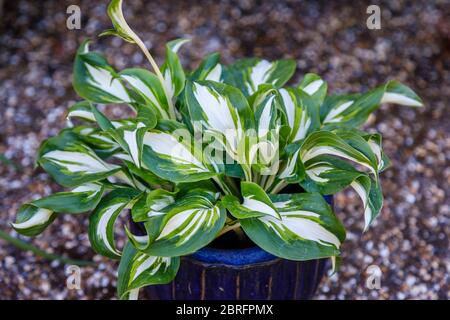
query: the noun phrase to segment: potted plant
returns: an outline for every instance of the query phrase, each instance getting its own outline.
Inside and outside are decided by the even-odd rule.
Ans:
[[[75,214],[92,211],[89,217],[89,238],[93,249],[104,256],[120,260],[118,275],[118,294],[120,298],[136,298],[140,288],[149,286],[150,296],[163,299],[293,299],[310,298],[324,273],[326,260],[330,257],[335,267],[346,230],[332,211],[332,195],[348,187],[353,188],[363,201],[365,228],[377,217],[383,205],[379,175],[390,163],[383,151],[380,134],[361,131],[360,127],[381,103],[393,103],[417,107],[422,105],[420,98],[410,89],[394,80],[363,94],[327,95],[327,83],[316,74],[306,74],[298,86],[285,87],[296,68],[294,60],[268,61],[256,58],[244,59],[227,66],[220,64],[218,53],[209,54],[192,73],[184,70],[177,55],[178,50],[187,40],[175,40],[166,44],[166,60],[162,66],[158,66],[140,38],[129,27],[122,13],[120,0],[112,0],[107,10],[114,27],[101,34],[117,36],[138,46],[151,64],[152,71],[137,67],[116,72],[103,56],[89,50],[88,42],[82,43],[75,57],[73,82],[75,90],[84,99],[68,109],[69,127],[43,142],[38,153],[38,164],[62,186],[69,189],[22,205],[12,226],[18,233],[28,236],[38,235],[62,213]],[[126,119],[110,119],[96,107],[100,104],[119,104],[129,106],[136,116]],[[121,213],[129,215],[130,225],[126,227],[127,243],[122,251],[115,246],[114,224]]]

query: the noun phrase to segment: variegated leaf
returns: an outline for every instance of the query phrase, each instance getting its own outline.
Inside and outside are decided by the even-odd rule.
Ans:
[[[104,186],[99,183],[86,183],[75,188],[70,191],[56,193],[46,197],[36,200],[30,203],[37,207],[44,208],[55,212],[68,213],[82,213],[94,209],[100,200],[105,190]]]
[[[288,143],[292,143],[303,140],[311,132],[319,127],[319,110],[316,102],[313,97],[308,96],[304,91],[293,88],[285,89],[284,88],[279,90],[282,102],[282,106],[285,113],[288,125],[290,129],[290,134],[287,141]]]
[[[205,57],[199,66],[188,78],[192,81],[197,81],[206,80],[218,82],[222,82],[222,73],[223,69],[220,63],[220,53],[212,53]]]
[[[261,103],[255,108],[255,113],[256,127],[258,139],[263,139],[268,135],[270,131],[275,129],[279,126],[277,112],[277,102],[275,93],[269,93]]]
[[[375,155],[367,143],[364,139],[350,132],[342,133],[338,135],[332,132],[326,131],[317,131],[307,137],[301,146],[299,156],[306,168],[316,161],[318,156],[325,155],[336,156],[351,161],[368,169],[378,178],[378,168],[379,164]]]
[[[169,107],[165,93],[161,83],[156,75],[144,69],[138,68],[132,68],[124,70],[119,73],[120,77],[128,83],[142,96],[145,101],[158,115],[164,119],[169,119]]]
[[[380,184],[375,181],[367,176],[361,176],[356,179],[351,183],[351,187],[354,189],[361,199],[363,204],[364,210],[364,230],[367,230],[369,226],[379,214],[381,210],[383,203],[383,197]]]
[[[132,215],[133,221],[138,222],[149,220],[150,218],[160,216],[164,214],[164,209],[175,202],[175,193],[162,189],[156,189],[158,190],[153,190],[148,193],[143,195],[134,205],[132,209]]]
[[[97,128],[82,126],[73,128],[73,132],[77,134],[82,142],[86,144],[93,149],[96,154],[103,158],[108,157],[113,154],[121,148],[119,144],[111,138],[109,134]]]
[[[305,179],[301,183],[302,187],[309,192],[319,192],[325,195],[334,194],[342,190],[351,184],[358,177],[367,175],[367,173],[356,170],[353,165],[342,159],[326,155],[322,155],[315,158],[315,161],[308,163],[308,165],[305,169]]]
[[[391,165],[391,163],[389,159],[385,154],[382,149],[382,139],[380,134],[363,134],[362,136],[367,142],[372,151],[375,155],[377,159],[379,172],[381,172]]]
[[[254,217],[269,216],[279,219],[281,218],[280,214],[264,190],[257,184],[250,182],[241,182],[241,190],[243,201],[241,204],[235,196],[227,195],[222,199],[222,203],[235,218],[240,219],[245,219]]]
[[[116,259],[120,257],[121,253],[115,246],[114,235],[114,225],[118,216],[127,206],[131,206],[132,201],[139,195],[139,191],[129,188],[119,188],[112,191],[102,199],[92,214],[89,219],[89,240],[94,250],[98,253],[111,258]]]
[[[115,132],[121,137],[120,141],[123,141],[123,148],[127,151],[136,167],[139,168],[141,167],[143,144],[144,136],[148,129],[141,123],[139,122],[132,126],[122,127]]]
[[[156,126],[159,119],[158,113],[152,108],[147,105],[137,104],[135,104],[136,109],[137,113],[135,123],[140,123],[145,124],[143,125],[149,129],[155,128],[154,127]]]
[[[294,60],[280,60],[272,62],[256,58],[246,59],[240,60],[231,65],[226,67],[223,75],[225,82],[239,88],[246,96],[250,96],[257,91],[259,86],[263,84],[270,84],[277,88],[281,87],[290,79],[294,72],[296,67]]]
[[[23,204],[20,208],[16,217],[16,222],[11,224],[14,229],[19,233],[26,236],[35,236],[39,234],[45,230],[47,226],[51,224],[56,217],[56,215],[53,211],[44,208],[40,208],[32,204]]]
[[[127,168],[134,176],[138,177],[152,188],[158,188],[162,186],[170,185],[170,182],[161,178],[156,175],[143,163],[140,169],[134,163],[130,155],[123,153],[117,153],[113,156],[123,161]]]
[[[305,175],[305,169],[303,163],[299,158],[300,152],[300,146],[297,142],[289,145],[285,149],[284,166],[280,170],[277,178],[284,180],[290,183],[295,183],[299,182],[304,179]]]
[[[107,62],[105,58],[99,54],[94,52],[89,52],[88,47],[88,43],[86,40],[80,47],[75,58],[73,84],[76,92],[85,99],[97,103],[130,103],[133,101],[129,93],[114,70]]]
[[[415,107],[419,107],[424,106],[420,98],[413,90],[397,81],[393,80],[387,83],[384,87],[384,92],[380,103],[392,103],[407,106]]]
[[[97,181],[105,178],[117,171],[121,169],[119,166],[107,163],[103,160],[90,148],[86,145],[82,144],[74,133],[64,130],[57,136],[46,140],[40,149],[38,163],[60,184],[67,187],[77,186],[84,183]]]
[[[303,194],[292,194],[276,195],[270,196],[273,204],[280,214],[281,220],[269,215],[240,220],[241,226],[252,241],[265,250],[279,257],[292,260],[309,260],[335,256],[339,254],[339,250],[340,244],[345,240],[345,231],[342,225],[332,212],[330,207],[319,193],[305,193]]]
[[[146,223],[146,227],[148,234],[147,238],[136,237],[129,234],[130,239],[139,250],[151,255],[171,257],[190,254],[211,242],[222,228],[225,222],[226,215],[225,210],[216,202],[220,194],[214,192],[197,190],[189,193],[179,199],[174,203],[164,209],[164,214],[159,215],[159,222],[152,220]]]
[[[324,125],[335,123],[339,124],[342,122],[346,111],[348,109],[353,105],[358,98],[358,95],[344,95],[340,96],[336,95],[327,96],[320,108],[321,120]]]
[[[132,43],[136,42],[136,35],[129,26],[126,21],[123,15],[122,8],[122,0],[111,0],[108,6],[107,12],[113,24],[114,28],[109,30],[104,31],[100,36],[107,35],[113,35],[118,36],[127,41]]]
[[[325,98],[327,91],[328,86],[326,82],[319,76],[315,74],[310,73],[306,74],[299,86],[299,88],[317,101],[317,109],[321,105]]]
[[[150,256],[144,253],[138,251],[128,242],[124,249],[120,262],[118,274],[118,282],[117,289],[119,298],[126,298],[130,293],[130,291],[138,289],[145,286],[168,283],[174,279],[178,270],[180,262],[180,257],[166,257]]]
[[[366,93],[359,95],[330,96],[325,99],[320,111],[322,124],[327,128],[333,128],[346,126],[357,127],[365,123],[369,115],[379,107],[383,103],[391,103],[414,107],[418,107],[422,106],[422,100],[409,88],[396,81],[389,81],[388,83]]]
[[[350,161],[359,166],[367,168],[378,179],[380,164],[379,160],[369,144],[365,139],[349,130],[341,130],[336,133],[328,131],[318,131],[311,134],[307,137],[301,145],[293,143],[286,148],[286,154],[285,165],[280,171],[278,178],[285,180],[291,183],[300,182],[304,178],[306,169],[311,168],[309,174],[314,176],[326,169],[320,166],[322,156],[329,156],[342,158]]]
[[[204,133],[216,137],[215,142],[222,146],[224,150],[231,158],[236,160],[240,163],[248,163],[248,156],[245,149],[244,137],[244,132],[255,127],[253,113],[248,104],[244,96],[236,89],[227,85],[210,81],[203,81],[199,82],[188,82],[186,89],[186,99],[191,121],[196,125],[196,131],[200,123],[200,129],[205,129]]]
[[[208,179],[218,174],[201,161],[202,154],[194,149],[191,134],[184,126],[168,121],[171,127],[172,126],[171,130],[165,130],[161,127],[157,129],[145,133],[143,140],[143,163],[153,172],[160,177],[175,182],[190,182]],[[180,137],[183,137],[183,141],[179,141]],[[160,122],[160,126],[164,123]]]
[[[72,121],[73,118],[78,118],[91,122],[95,122],[95,118],[91,110],[91,106],[90,102],[86,101],[82,101],[76,103],[69,108],[67,115],[67,119],[70,126],[73,126]]]
[[[104,192],[104,186],[98,183],[88,183],[75,188],[70,191],[56,193],[46,197],[35,200],[28,204],[22,206],[19,210],[15,223],[11,223],[13,227],[18,233],[29,236],[33,236],[42,232],[55,218],[57,213],[80,213],[92,210],[99,202]]]
[[[172,99],[178,96],[184,88],[185,84],[185,74],[183,68],[179,59],[177,53],[180,47],[184,44],[190,40],[188,39],[178,39],[168,42],[166,45],[166,61],[161,68],[161,71],[164,77],[165,92],[167,93],[168,99]]]
[[[264,175],[269,175],[274,174],[277,170],[279,152],[281,121],[279,115],[279,104],[276,93],[277,92],[273,91],[268,93],[256,103],[255,110],[256,130],[256,134],[254,138],[250,136],[251,132],[247,132],[247,140],[249,144],[249,161],[252,165],[254,170]]]
[[[131,119],[123,123],[110,121],[107,117],[94,107],[91,108],[95,117],[101,128],[107,133],[127,152],[130,157],[131,161],[138,169],[141,167],[143,144],[144,136],[148,130],[152,128],[147,126],[144,122],[140,121],[139,117],[135,119]]]
[[[316,158],[315,162],[309,164],[306,168],[306,179],[300,183],[304,189],[309,192],[319,192],[322,194],[334,194],[349,186],[353,188],[360,197],[363,203],[364,210],[365,230],[379,213],[382,207],[382,196],[380,184],[375,181],[367,174],[357,170],[351,165],[343,160],[325,155]]]
[[[121,184],[125,184],[126,186],[131,187],[144,192],[149,190],[149,188],[144,184],[133,174],[131,172],[128,168],[123,167],[120,171],[115,172],[114,175],[107,177],[108,181],[117,186]]]

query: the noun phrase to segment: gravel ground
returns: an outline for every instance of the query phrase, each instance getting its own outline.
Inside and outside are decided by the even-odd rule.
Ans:
[[[377,129],[384,137],[384,147],[394,164],[382,177],[385,204],[381,215],[369,231],[362,234],[363,222],[359,200],[353,192],[336,195],[336,210],[348,229],[348,239],[343,246],[343,266],[337,275],[324,280],[317,294],[316,299],[450,299],[449,223],[450,209],[450,120],[449,113],[450,79],[450,1],[425,2],[397,1],[382,2],[382,30],[368,30],[365,25],[367,3],[350,1],[330,2],[264,1],[126,1],[125,15],[158,59],[164,57],[164,42],[186,35],[194,39],[180,52],[185,66],[194,67],[204,54],[215,50],[223,52],[223,62],[254,55],[272,59],[286,57],[295,58],[298,64],[297,79],[308,71],[320,74],[328,81],[331,92],[360,91],[395,78],[411,86],[425,101],[426,107],[420,110],[384,105],[368,123],[368,129]],[[106,1],[16,1],[6,2],[0,27],[0,153],[17,165],[0,164],[0,229],[12,232],[9,226],[20,203],[61,189],[42,171],[32,169],[39,142],[64,128],[66,110],[77,98],[71,86],[72,62],[76,48],[85,37],[95,38],[96,34],[111,26],[106,15]],[[0,299],[110,299],[115,297],[115,272],[117,264],[97,255],[88,246],[86,216],[65,215],[31,242],[43,249],[75,258],[92,259],[97,262],[97,267],[82,267],[82,290],[66,290],[64,265],[55,262],[51,263],[0,241]],[[92,47],[104,53],[118,69],[131,66],[146,66],[142,55],[134,46],[113,38],[96,39]],[[82,15],[82,29],[71,31],[66,28],[66,7],[74,3],[80,4]],[[378,291],[366,288],[366,269],[374,263],[382,270],[381,287]]]

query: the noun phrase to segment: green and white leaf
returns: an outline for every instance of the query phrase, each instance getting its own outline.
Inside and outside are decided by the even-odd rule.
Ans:
[[[150,256],[144,253],[138,251],[128,242],[125,247],[120,261],[118,273],[118,282],[117,289],[119,298],[124,299],[131,293],[129,292],[150,285],[165,284],[171,282],[175,277],[179,267],[180,261],[180,257],[164,257]]]
[[[265,139],[271,130],[275,130],[280,125],[278,121],[277,108],[277,102],[275,93],[270,93],[263,100],[260,104],[256,106],[255,113],[256,126],[257,132],[257,136],[259,140]]]
[[[121,184],[125,184],[126,186],[131,187],[144,192],[149,190],[149,187],[146,185],[139,179],[127,168],[123,167],[120,171],[115,172],[113,175],[108,177],[107,180],[113,184],[113,185],[118,186]],[[133,165],[135,164],[130,163]]]
[[[116,247],[114,239],[114,225],[121,212],[125,209],[132,206],[134,199],[138,196],[140,192],[131,188],[119,188],[112,191],[102,199],[92,214],[89,219],[89,239],[93,249],[98,253],[110,258],[117,259],[120,257],[121,253]]]
[[[380,104],[385,103],[391,103],[414,107],[418,107],[422,106],[422,100],[409,88],[396,81],[389,81],[388,83],[375,89],[359,95],[347,95],[339,96],[333,95],[326,98],[320,110],[322,124],[328,128],[342,127],[346,126],[353,127],[358,127],[365,123],[369,115],[374,111],[379,108]]]
[[[414,107],[419,107],[423,106],[422,100],[420,98],[413,90],[397,81],[393,80],[387,83],[384,88],[384,93],[381,100],[381,103],[390,103]]]
[[[326,98],[320,108],[321,120],[322,124],[339,123],[343,121],[344,114],[355,102],[358,98],[358,95],[344,95],[340,96],[336,95],[331,95]]]
[[[82,142],[86,144],[94,150],[94,152],[102,158],[106,158],[112,155],[116,152],[120,150],[121,146],[117,142],[113,140],[109,134],[97,128],[82,126],[73,128],[73,132],[77,134]]]
[[[198,68],[194,71],[192,73],[188,78],[192,81],[197,81],[206,80],[218,82],[222,82],[222,76],[223,68],[219,61],[220,61],[220,53],[213,53],[206,56],[202,61]]]
[[[126,166],[128,170],[133,176],[138,177],[152,188],[159,188],[162,186],[170,185],[170,182],[161,178],[156,175],[143,163],[140,169],[134,163],[130,155],[123,153],[117,153],[113,156],[123,161]],[[127,183],[131,186],[133,184]],[[136,179],[132,179],[133,181]]]
[[[40,208],[32,204],[23,204],[20,208],[17,214],[15,223],[11,223],[11,226],[20,234],[31,237],[39,234],[45,230],[54,220],[56,218],[56,214],[52,211],[44,208]]]
[[[305,76],[299,86],[299,88],[310,96],[317,100],[317,108],[321,105],[325,98],[327,92],[328,86],[326,82],[318,75],[311,73],[305,74]]]
[[[239,88],[246,96],[250,96],[257,91],[259,86],[263,84],[270,84],[277,88],[282,87],[292,76],[296,69],[295,61],[289,59],[270,62],[266,60],[254,58],[240,60],[225,68],[224,78],[225,82]]]
[[[87,100],[97,103],[129,103],[133,102],[127,90],[114,70],[102,55],[94,52],[89,52],[88,43],[86,40],[80,47],[77,52],[75,59],[73,81],[74,88],[78,95]]]
[[[369,226],[379,214],[381,210],[383,203],[383,197],[380,184],[375,182],[374,180],[367,176],[362,176],[352,181],[351,186],[356,192],[362,200],[364,209],[364,222],[365,220],[364,231],[366,231]]]
[[[305,169],[303,163],[299,158],[300,152],[300,145],[297,143],[293,143],[286,146],[283,161],[284,159],[284,165],[281,169],[277,177],[278,179],[283,180],[290,183],[297,183],[304,179],[305,175]]]
[[[325,201],[319,193],[305,193],[303,194],[295,194],[275,195],[271,196],[272,202],[281,215],[281,220],[269,215],[239,220],[243,229],[250,239],[266,251],[282,258],[293,260],[309,260],[335,256],[339,255],[339,250],[340,244],[345,240],[345,231],[342,225],[332,212],[330,207]]]
[[[119,74],[121,79],[123,79],[135,90],[139,93],[146,102],[162,119],[169,119],[169,107],[165,93],[161,83],[156,75],[147,70],[139,68],[132,68],[123,70]]]
[[[287,124],[290,129],[290,134],[288,138],[288,143],[292,143],[303,140],[310,132],[318,127],[318,109],[311,103],[309,103],[311,98],[305,96],[305,94],[297,89],[293,88],[285,89],[283,88],[279,90],[283,109],[287,119]]]
[[[134,205],[132,209],[132,217],[133,221],[138,222],[149,220],[151,218],[160,216],[165,214],[164,210],[169,206],[175,202],[175,193],[162,189],[157,189],[149,192],[143,195]]]
[[[367,174],[357,170],[351,165],[345,161],[338,158],[327,156],[316,157],[316,161],[306,167],[306,179],[300,183],[307,192],[319,192],[322,194],[334,194],[349,186],[353,188],[360,197],[363,203],[364,210],[365,230],[379,213],[382,207],[382,196],[380,184],[375,181]]]
[[[85,120],[85,121],[94,122],[96,121],[94,116],[91,110],[91,105],[89,101],[80,101],[71,106],[68,111],[67,115],[67,119],[69,126],[73,126],[72,119],[75,118],[79,118]]]
[[[186,89],[186,99],[191,121],[197,130],[203,128],[205,132],[217,137],[217,142],[223,146],[227,154],[241,163],[248,163],[244,140],[244,132],[255,127],[253,113],[248,104],[245,98],[239,90],[224,84],[211,81],[201,81],[199,82],[188,82]]]
[[[235,218],[240,219],[245,219],[254,217],[269,216],[273,217],[276,219],[281,219],[280,214],[264,190],[260,186],[255,183],[249,182],[241,182],[241,190],[243,201],[241,204],[235,196],[227,195],[222,199],[222,203]]]
[[[12,225],[14,229],[21,234],[29,236],[34,236],[42,232],[55,218],[57,212],[66,213],[80,213],[89,211],[96,207],[104,192],[104,186],[98,183],[87,183],[76,188],[70,191],[56,193],[46,197],[38,199],[21,207],[15,221]]]
[[[368,175],[364,172],[356,170],[353,165],[342,159],[327,155],[322,155],[315,158],[315,161],[310,162],[306,168],[305,166],[305,179],[301,181],[301,185],[307,192],[320,192],[321,194],[328,195],[337,193],[347,187],[356,179],[361,176],[366,176]]]
[[[144,137],[148,129],[143,123],[138,122],[132,126],[125,126],[120,128],[115,131],[120,137],[119,141],[122,141],[123,147],[128,153],[130,156],[132,161],[137,168],[141,168],[141,163]]]
[[[113,138],[130,157],[126,159],[131,161],[139,170],[141,166],[144,134],[153,127],[147,127],[146,123],[141,122],[139,118],[134,119],[123,122],[112,122],[103,114],[94,107],[91,108],[95,117],[101,128]],[[156,123],[152,123],[151,125]]]
[[[381,135],[377,133],[369,134],[368,134],[364,132],[357,132],[356,130],[356,134],[358,134],[365,140],[366,140],[370,148],[375,155],[377,160],[379,173],[380,172],[381,172],[391,165],[391,163],[389,159],[383,151],[382,148],[382,139]]]
[[[150,231],[149,224],[151,226],[154,222],[153,220],[146,224],[147,232],[151,231],[146,241],[131,235],[130,239],[139,250],[151,255],[170,257],[185,255],[192,253],[205,246],[213,240],[224,225],[226,216],[226,211],[216,202],[220,193],[205,191],[195,191],[187,194],[168,207],[164,209],[165,214],[161,216],[159,228]]]
[[[58,136],[48,139],[40,148],[38,161],[41,166],[60,184],[67,187],[71,187],[78,186],[84,183],[97,181],[107,177],[120,169],[117,165],[110,164],[101,159],[93,150],[86,145],[81,143],[73,133],[65,130],[61,132]]]
[[[249,161],[253,166],[254,169],[262,174],[269,175],[274,173],[272,167],[279,165],[276,161],[278,157],[280,137],[279,133],[281,126],[281,124],[278,113],[279,106],[276,93],[272,92],[265,95],[265,96],[255,107],[256,133],[256,137],[251,137],[251,133],[247,130],[247,140],[249,143]]]
[[[56,212],[77,214],[75,213],[81,213],[89,211],[95,208],[100,200],[105,190],[104,186],[99,183],[87,183],[77,187],[70,191],[56,193],[46,197],[33,201],[31,204],[37,207],[47,209]]]
[[[335,133],[328,131],[317,131],[307,137],[301,146],[299,155],[300,159],[304,164],[306,168],[310,167],[312,163],[319,162],[318,157],[324,155],[334,156],[346,159],[364,167],[369,169],[374,176],[378,177],[378,169],[379,165],[375,156],[368,144],[364,139],[350,132],[338,135]]]
[[[185,84],[185,74],[183,68],[179,59],[177,53],[180,47],[184,44],[190,41],[189,39],[177,39],[172,41],[171,41],[166,44],[166,61],[161,68],[161,72],[164,78],[165,91],[168,95],[167,99],[172,99],[176,97],[181,93],[184,88]]]
[[[186,128],[180,125],[176,125],[174,131],[164,131],[157,129],[146,132],[143,139],[143,163],[153,172],[160,177],[175,182],[190,182],[208,179],[218,174],[201,161],[202,154],[194,149],[191,134]],[[180,135],[189,141],[179,141]]]
[[[107,12],[112,22],[114,28],[109,30],[104,31],[100,36],[109,35],[113,35],[118,36],[127,41],[135,44],[137,36],[132,30],[127,23],[123,15],[122,8],[122,0],[111,0],[108,6]]]

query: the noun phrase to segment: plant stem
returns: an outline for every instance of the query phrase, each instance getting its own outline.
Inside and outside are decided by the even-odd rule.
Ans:
[[[219,185],[222,190],[226,195],[230,195],[233,194],[228,185],[222,180],[218,177],[216,176],[211,178]]]
[[[251,167],[243,163],[242,162],[241,166],[244,172],[245,178],[246,181],[251,182],[252,182],[252,178]]]
[[[279,192],[289,184],[284,181],[280,181],[279,183],[275,185],[273,189],[272,189],[270,193],[275,194],[277,194]]]
[[[234,230],[241,227],[240,223],[238,222],[235,223],[224,227],[217,236],[216,238],[217,238],[226,233],[232,230]]]
[[[169,97],[165,83],[165,80],[156,62],[151,55],[145,45],[139,37],[135,36],[134,39],[133,39],[143,52],[147,59],[150,63],[162,86],[168,103],[169,105],[169,115],[170,119],[176,120],[175,108],[174,107],[171,97]]]
[[[134,289],[129,292],[129,299],[127,300],[138,300],[139,292],[139,288],[135,289]]]
[[[253,177],[253,182],[257,184],[259,184],[261,177],[260,173],[258,172],[254,172]]]
[[[269,176],[267,175],[262,175],[260,181],[260,186],[264,189],[266,183]]]
[[[32,252],[36,255],[49,260],[56,260],[64,263],[65,264],[71,265],[88,266],[95,265],[95,263],[91,261],[80,260],[76,260],[68,258],[47,252],[32,245],[24,241],[17,238],[11,236],[7,233],[1,230],[0,231],[0,238],[6,241],[20,249]]]
[[[269,176],[265,183],[264,188],[265,191],[269,190],[275,180],[276,176],[277,175],[272,175],[270,176]]]

